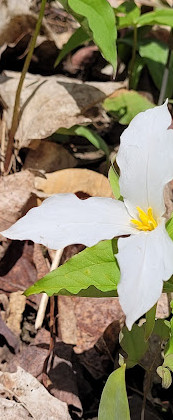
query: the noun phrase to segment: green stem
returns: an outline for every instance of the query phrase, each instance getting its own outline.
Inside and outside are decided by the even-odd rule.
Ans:
[[[41,5],[40,11],[38,19],[33,36],[32,37],[29,46],[29,48],[21,74],[15,97],[15,101],[13,113],[12,122],[11,128],[9,132],[9,137],[6,154],[4,165],[5,172],[8,172],[14,145],[14,137],[18,126],[19,120],[20,104],[20,100],[21,92],[26,74],[28,70],[32,57],[36,42],[37,37],[40,31],[46,3],[47,0],[42,0]]]
[[[137,41],[137,27],[135,24],[134,28],[133,39],[133,43],[132,56],[129,68],[129,90],[132,86],[132,78],[134,66],[136,57]]]
[[[144,396],[142,405],[141,416],[140,420],[144,420],[145,418],[145,409],[147,398],[148,393],[151,387],[151,380],[153,372],[154,370],[155,372],[155,364],[157,356],[157,350],[155,354],[155,355],[148,370],[146,372],[146,383],[144,389]]]

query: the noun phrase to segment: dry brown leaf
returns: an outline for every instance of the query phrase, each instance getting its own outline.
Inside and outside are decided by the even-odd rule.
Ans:
[[[6,420],[11,420],[11,418],[14,420],[19,420],[30,419],[30,420],[34,417],[31,417],[30,413],[19,403],[16,402],[12,400],[4,399],[6,398],[1,398],[0,401],[0,418]]]
[[[50,339],[50,334],[47,330],[47,335],[45,340],[45,332],[46,330],[42,328],[40,331],[41,336],[42,334],[41,340],[39,344],[37,343],[36,345],[33,343],[23,348],[23,350],[17,354],[12,358],[11,359],[9,364],[8,365],[8,371],[11,372],[16,372],[16,371],[18,367],[19,366],[35,377],[40,381],[42,380],[42,375],[44,363],[47,356],[49,347]]]
[[[41,245],[39,244],[34,243],[34,250],[33,257],[33,261],[36,267],[37,273],[37,275],[38,279],[39,279],[45,276],[49,271],[49,266],[47,263],[45,258],[44,258]]]
[[[35,29],[36,24],[38,18],[36,14],[31,11],[33,0],[20,0],[20,2],[17,0],[0,0],[1,15],[0,26],[0,47],[4,44],[10,44],[11,47],[14,47],[24,35],[32,33]],[[70,31],[64,34],[54,34],[50,26],[47,24],[46,19],[43,19],[41,31],[42,35],[38,35],[36,42],[36,47],[43,43],[46,40],[54,41],[58,48],[62,48],[63,41],[63,37],[59,41],[59,35],[64,35],[64,42],[68,42],[68,39],[71,35]]]
[[[77,124],[84,124],[91,123],[94,118],[90,111],[90,119],[84,113],[88,108],[92,108],[96,103],[102,102],[105,98],[106,87],[108,90],[108,95],[116,90],[120,84],[115,82],[101,83],[84,83],[78,80],[71,79],[63,76],[56,76],[44,77],[37,75],[27,74],[21,94],[21,117],[15,137],[18,142],[19,148],[28,147],[32,140],[46,138],[62,127],[69,128]],[[14,72],[6,71],[6,73],[0,76],[0,94],[5,101],[8,107],[7,112],[7,125],[10,129],[16,89],[19,81],[20,74]]]
[[[75,303],[71,298],[69,299],[63,296],[59,296],[58,299],[58,317],[59,335],[63,342],[67,344],[73,344],[77,345],[77,322],[75,314]]]
[[[48,376],[46,381],[48,385],[51,394],[62,401],[66,402],[70,406],[72,411],[77,413],[80,418],[82,414],[82,408],[80,400],[78,396],[79,392],[77,384],[77,377],[79,381],[80,368],[77,367],[77,358],[73,351],[73,347],[61,342],[57,338],[53,351],[51,363],[49,363],[47,372]],[[40,381],[42,381],[43,377],[42,375],[44,362],[48,353],[50,338],[50,333],[46,330],[42,328],[37,334],[33,343],[23,349],[24,350],[13,357],[8,365],[8,371],[12,372],[16,371],[18,366],[24,369]],[[83,382],[83,386],[85,386],[85,380],[82,375]]]
[[[66,169],[49,174],[45,174],[47,179],[36,177],[35,180],[35,185],[38,190],[42,190],[45,194],[64,193],[75,193],[81,191],[91,196],[113,197],[111,188],[108,179],[103,175],[93,171],[85,169],[74,168],[70,169]]]
[[[19,290],[23,291],[37,280],[37,274],[35,266],[33,262],[33,253],[34,247],[33,243],[29,242],[17,241],[13,241],[8,248],[5,255],[0,262],[0,290],[9,293],[14,292]],[[40,299],[40,295],[33,295],[28,299],[39,302]]]
[[[79,371],[76,365],[77,359],[74,354],[73,350],[73,346],[69,346],[62,342],[56,342],[53,351],[53,357],[52,364],[48,372],[48,377],[51,384],[50,389],[51,394],[68,404],[68,406],[72,408],[72,412],[77,415],[78,419],[82,417],[83,410],[79,396],[79,392],[77,380],[79,380]],[[85,382],[84,377],[82,375],[82,382],[85,390]]]
[[[104,332],[106,328],[111,322],[115,321],[120,321],[124,319],[124,315],[119,303],[118,298],[89,298],[73,297],[59,296],[58,300],[59,314],[59,330],[63,341],[66,342],[66,338],[69,344],[76,344],[75,351],[77,353],[81,353],[93,347],[96,342]],[[68,322],[68,312],[67,308],[71,307],[70,308],[70,313],[73,313],[73,318],[71,314],[73,322],[73,326],[74,336],[72,337],[68,331],[71,327]],[[61,319],[63,321],[61,324]]]
[[[75,167],[77,163],[76,159],[62,146],[58,144],[48,141],[40,141],[38,147],[34,150],[29,150],[23,168],[24,169],[30,168],[38,170],[43,170],[46,172],[52,172],[63,169],[71,167]]]
[[[20,336],[21,331],[21,327],[22,315],[25,309],[26,297],[24,296],[22,291],[18,291],[10,294],[9,301],[9,315],[6,321],[6,323],[8,327],[12,332],[18,336]]]
[[[4,321],[2,319],[0,314],[0,336],[4,337],[9,346],[14,349],[14,350],[16,354],[19,350],[19,341],[17,337],[14,334],[8,327]]]
[[[34,201],[34,196],[33,198],[32,192],[34,189],[34,175],[28,171],[23,171],[15,174],[0,178],[0,192],[1,196],[0,205],[0,229],[1,231],[8,228],[22,216],[26,210],[28,210],[31,205],[32,207],[31,201]]]
[[[167,294],[166,293],[162,293],[157,303],[156,316],[156,318],[162,318],[160,319],[166,318],[170,315],[170,311],[169,309],[170,307]]]
[[[22,14],[25,19],[25,15],[31,14],[30,13],[30,5],[32,0],[20,0],[20,2],[17,0],[5,0],[7,1],[0,0],[1,17],[0,22],[0,45],[3,45],[4,43],[13,42],[19,36],[19,32],[21,35],[22,25]],[[24,18],[23,24],[24,22],[25,32],[27,27],[26,25],[26,21]],[[15,21],[15,17],[19,17],[20,15],[20,19]]]
[[[17,372],[13,373],[0,373],[0,393],[6,392],[7,397],[16,399],[19,404],[23,406],[33,419],[38,420],[45,420],[50,419],[55,420],[59,419],[64,420],[72,420],[68,412],[67,404],[61,401],[49,394],[47,390],[38,382],[38,380],[21,368],[19,366]]]

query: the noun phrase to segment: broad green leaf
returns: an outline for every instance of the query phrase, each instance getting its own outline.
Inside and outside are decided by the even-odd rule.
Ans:
[[[108,159],[109,155],[109,149],[105,141],[95,132],[91,129],[85,126],[81,126],[77,125],[68,129],[64,128],[60,128],[57,132],[57,134],[74,135],[80,136],[85,138],[89,140],[97,149],[101,149],[106,155]]]
[[[92,33],[89,27],[87,19],[83,16],[78,14],[79,13],[75,13],[75,11],[70,7],[69,2],[68,0],[59,0],[59,1],[67,12],[73,16],[80,24],[84,30],[89,36],[92,40]]]
[[[159,41],[155,40],[147,40],[147,43],[144,43],[139,46],[139,53],[140,55],[143,59],[148,68],[152,78],[157,88],[160,90],[162,84],[162,80],[165,67],[167,61],[168,53],[168,46],[165,44]],[[171,97],[173,93],[173,70],[172,72],[173,64],[173,57],[171,57],[170,69],[168,79],[167,86],[165,94],[165,97]]]
[[[148,342],[145,341],[145,327],[143,324],[140,328],[137,324],[134,324],[131,331],[129,331],[126,326],[123,328],[121,333],[120,334],[120,344],[123,349],[127,354],[128,356],[126,360],[125,358],[126,365],[127,363],[127,368],[131,368],[137,364],[142,358],[148,349]]]
[[[162,366],[159,366],[157,369],[158,376],[159,375],[162,379],[162,386],[163,388],[168,389],[170,386],[172,382],[172,379],[170,371],[166,368]]]
[[[144,62],[142,58],[137,54],[136,57],[134,65],[132,72],[130,83],[130,89],[134,89],[135,90],[137,88],[139,80],[142,70],[144,66]]]
[[[120,29],[130,26],[132,26],[136,25],[137,22],[140,15],[140,10],[134,2],[125,1],[125,2],[121,4],[118,8],[114,9],[115,11],[116,18],[117,24],[117,28]]]
[[[171,239],[173,240],[173,214],[172,212],[171,217],[167,222],[166,225],[166,229]]]
[[[98,415],[98,420],[130,420],[130,415],[127,396],[126,390],[125,379],[125,364],[112,373],[109,377],[103,390],[100,403]]]
[[[106,296],[116,296],[117,285],[120,277],[120,273],[117,261],[114,256],[117,252],[117,240],[109,240],[107,241],[103,241],[92,247],[86,249],[73,257],[63,265],[57,269],[49,273],[25,291],[25,295],[28,296],[32,294],[45,292],[50,296],[59,294],[68,295],[75,295],[96,297],[95,296],[101,297]],[[88,295],[88,287],[90,289]],[[98,293],[100,289],[102,293]]]
[[[149,341],[148,340],[152,333],[154,328],[155,323],[156,309],[157,304],[155,304],[146,314],[146,323],[144,324],[145,328],[145,341]]]
[[[139,112],[144,111],[150,108],[154,107],[154,105],[147,99],[143,96],[136,92],[131,90],[132,91],[125,91],[117,96],[105,99],[103,103],[103,105],[106,111],[110,112],[121,124],[125,124],[126,125],[130,123],[130,122]]]
[[[153,12],[146,13],[142,15],[138,18],[138,25],[140,26],[149,25],[153,25],[157,24],[160,25],[164,25],[168,26],[173,27],[173,9],[166,9],[161,8],[163,9],[153,11]]]
[[[117,60],[116,51],[116,31],[114,11],[110,5],[107,0],[90,0],[68,0],[68,4],[73,11],[78,15],[82,16],[86,18],[90,29],[92,32],[94,41],[101,51],[104,57],[108,62],[112,64],[114,71],[116,70],[116,64]]]
[[[168,368],[173,372],[173,354],[169,354],[164,357],[163,367],[167,367]]]
[[[170,329],[169,327],[164,320],[165,319],[157,319],[154,326],[153,330],[153,334],[159,335],[158,336],[162,339],[160,340],[164,340],[164,341],[169,339],[170,335]]]
[[[173,275],[168,281],[164,281],[163,286],[163,293],[172,293],[173,291]]]
[[[112,164],[111,166],[108,173],[108,177],[111,187],[111,188],[116,199],[119,199],[121,194],[120,194],[119,177]]]
[[[173,358],[173,338],[171,329],[172,329],[170,324],[170,337],[165,347],[164,351],[164,355],[165,359],[169,356],[172,355]]]
[[[57,58],[55,62],[54,67],[58,66],[59,64],[66,55],[76,48],[82,44],[86,41],[90,39],[90,36],[84,31],[82,27],[80,27],[75,31],[67,42],[63,47]]]

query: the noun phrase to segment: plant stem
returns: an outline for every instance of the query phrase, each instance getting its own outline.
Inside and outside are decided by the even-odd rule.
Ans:
[[[170,44],[168,53],[167,60],[164,71],[162,81],[160,93],[158,103],[158,105],[162,105],[164,100],[165,100],[165,96],[168,80],[170,68],[172,52],[172,41],[173,29],[171,29],[170,34],[170,39],[169,44]]]
[[[133,39],[133,43],[132,56],[129,68],[129,89],[131,88],[132,84],[132,78],[134,66],[136,57],[137,41],[137,27],[135,24],[134,28]]]
[[[19,121],[20,103],[21,90],[22,90],[24,80],[30,64],[35,46],[37,37],[40,31],[46,3],[47,0],[42,0],[41,5],[40,11],[38,19],[33,36],[32,37],[29,46],[28,54],[27,54],[21,74],[15,97],[15,101],[13,113],[12,122],[11,128],[9,132],[9,137],[6,154],[4,165],[5,172],[8,172],[14,145],[14,138],[18,125]]]

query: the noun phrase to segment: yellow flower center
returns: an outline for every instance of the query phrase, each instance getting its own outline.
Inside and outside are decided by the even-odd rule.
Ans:
[[[131,219],[131,222],[135,225],[138,230],[149,231],[151,231],[155,229],[157,226],[158,225],[156,221],[153,216],[153,211],[151,207],[149,208],[148,209],[146,213],[139,207],[137,207],[138,215],[139,213],[139,219],[141,220]]]

